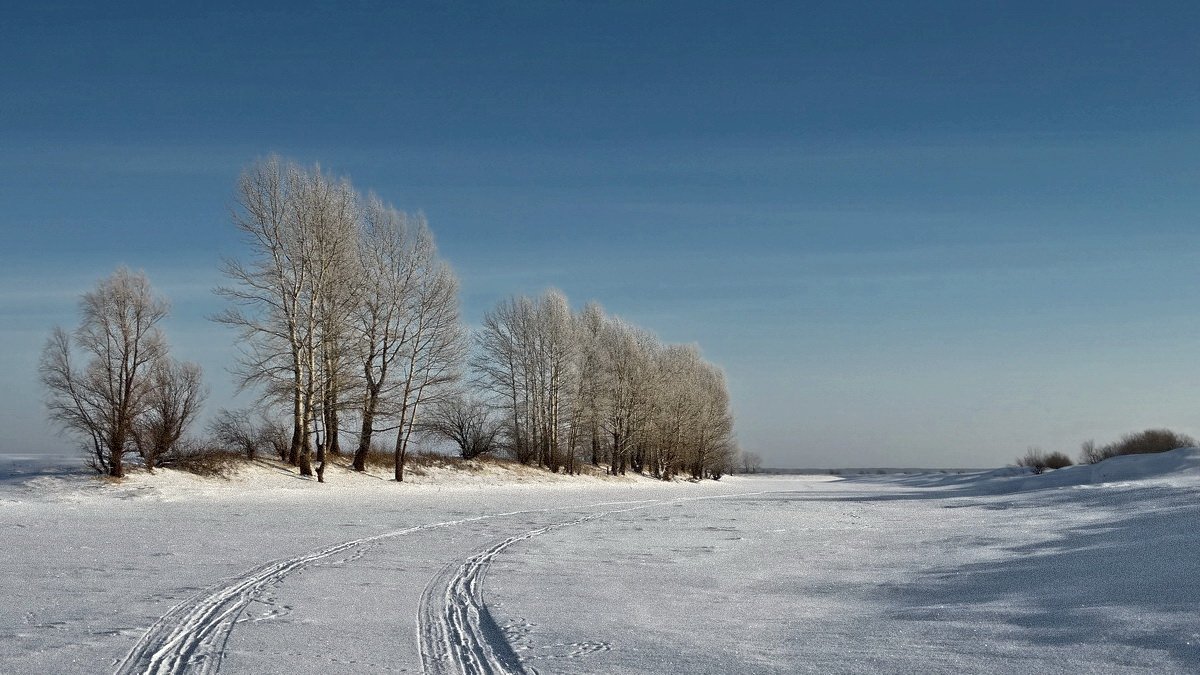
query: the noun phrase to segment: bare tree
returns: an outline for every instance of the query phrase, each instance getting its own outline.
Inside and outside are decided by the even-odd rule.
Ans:
[[[419,315],[419,289],[422,277],[428,274],[436,263],[436,250],[431,233],[422,217],[411,218],[371,196],[364,209],[358,251],[361,280],[359,299],[352,316],[357,345],[355,362],[361,379],[360,430],[353,464],[354,470],[363,471],[375,432],[395,429],[379,422],[394,416],[390,404],[398,387],[403,385],[398,374],[408,350],[412,348]]]
[[[397,433],[394,454],[394,473],[396,482],[403,481],[405,460],[413,434],[418,425],[422,405],[434,399],[461,376],[461,366],[465,356],[465,336],[459,318],[458,282],[449,266],[435,259],[419,277],[410,310],[414,318],[408,347],[404,350],[399,369],[400,383],[391,403],[396,413]]]
[[[529,394],[531,387],[527,361],[529,325],[532,312],[531,301],[527,298],[509,298],[484,315],[481,329],[476,333],[477,353],[474,365],[483,386],[491,392],[498,402],[497,406],[505,412],[505,436],[509,451],[518,462],[526,465],[535,458],[536,445],[532,436],[536,428],[529,420],[531,413]]]
[[[604,442],[601,426],[601,403],[606,372],[603,367],[601,338],[606,320],[603,310],[598,303],[588,302],[576,319],[575,335],[577,342],[576,389],[574,399],[571,446],[586,444],[585,451],[593,466],[599,466]]]
[[[698,478],[717,478],[734,468],[738,452],[733,435],[733,422],[724,374],[701,357],[698,347],[690,345],[663,345],[656,336],[619,319],[606,317],[599,305],[590,302],[579,315],[571,315],[565,296],[552,289],[539,298],[515,297],[502,302],[484,316],[482,328],[476,334],[477,353],[473,363],[478,379],[504,414],[504,439],[518,461],[574,473],[581,448],[596,465],[604,454],[611,474],[648,472],[667,481],[683,470]]]
[[[757,473],[762,470],[763,461],[760,455],[751,451],[743,451],[741,454],[741,465],[744,473],[750,474]]]
[[[650,350],[656,341],[651,335],[619,319],[613,318],[606,323],[601,339],[602,353],[607,374],[603,395],[604,409],[602,424],[611,440],[610,474],[623,474],[631,467],[636,473],[642,470],[641,462],[635,451],[638,446],[638,435],[644,431],[644,425],[647,420],[651,362]]]
[[[357,248],[359,196],[346,179],[336,180],[315,169],[300,175],[300,188],[296,191],[302,203],[299,213],[307,243],[305,260],[308,267],[305,315],[307,322],[305,353],[308,359],[304,394],[312,411],[317,453],[316,477],[323,483],[328,453],[339,453],[339,416],[344,404],[344,386],[350,376],[348,372],[350,347],[346,324],[357,299],[358,287]]]
[[[235,410],[221,409],[208,425],[208,432],[215,441],[230,449],[234,449],[244,454],[248,460],[256,459],[259,447],[264,443],[264,436],[253,420],[249,410]],[[286,450],[281,454],[286,458]]]
[[[233,221],[245,238],[250,254],[247,261],[227,259],[222,268],[231,283],[216,290],[234,304],[214,319],[239,329],[242,352],[239,371],[241,387],[261,386],[265,398],[289,403],[294,426],[287,460],[299,466],[301,475],[312,475],[312,436],[320,412],[326,440],[337,422],[330,402],[337,399],[338,383],[331,383],[331,358],[341,359],[341,347],[330,347],[337,339],[338,318],[344,312],[343,270],[354,247],[357,196],[347,181],[333,179],[316,168],[308,170],[273,157],[250,166],[239,179]]]
[[[654,366],[655,385],[652,392],[655,402],[646,433],[648,442],[655,449],[650,466],[654,476],[669,481],[682,469],[685,453],[701,423],[701,406],[697,395],[701,373],[705,365],[696,347],[688,345],[670,345],[657,351]]]
[[[468,394],[459,393],[443,397],[432,404],[424,422],[419,425],[422,430],[436,434],[456,444],[463,459],[470,459],[492,452],[496,447],[496,442],[501,432],[501,423],[492,415],[492,411],[483,401]]]
[[[579,351],[578,322],[572,314],[565,296],[552,288],[536,299],[524,297],[513,298],[503,302],[485,316],[483,328],[477,336],[479,349],[476,366],[484,385],[497,397],[506,413],[506,433],[510,447],[519,462],[532,462],[555,471],[564,466],[571,472],[576,471],[573,401],[578,389]]]
[[[55,328],[43,351],[39,371],[48,395],[46,403],[53,420],[85,441],[93,468],[115,477],[124,476],[123,457],[133,446],[136,421],[150,403],[153,364],[165,357],[167,348],[158,324],[169,310],[166,300],[156,295],[145,276],[121,267],[81,299],[81,322],[74,334],[75,342],[87,360],[79,367],[74,363],[72,338],[62,328]]]
[[[136,445],[146,467],[152,472],[162,458],[175,450],[184,433],[197,416],[208,394],[206,387],[202,384],[201,369],[197,364],[188,362],[176,362],[164,355],[152,368],[149,394],[145,411],[135,423],[135,435]]]
[[[733,419],[730,407],[728,389],[724,374],[719,368],[711,364],[704,364],[696,391],[700,406],[700,422],[691,443],[691,473],[693,478],[699,479],[707,476],[716,479],[732,467],[737,450],[733,434]]]
[[[218,321],[237,328],[240,334],[237,343],[242,350],[239,373],[241,387],[262,386],[266,395],[292,404],[293,428],[288,460],[298,464],[307,438],[308,411],[304,394],[305,361],[302,310],[308,270],[300,247],[296,211],[299,206],[292,192],[292,174],[301,170],[273,156],[250,167],[239,177],[233,222],[243,234],[251,254],[248,260],[225,259],[221,269],[232,284],[216,290],[234,305],[215,317]]]
[[[578,342],[575,332],[576,326],[566,296],[556,289],[550,289],[534,302],[531,350],[529,358],[535,378],[532,392],[539,429],[538,463],[556,473],[564,464],[571,473],[575,468],[573,446],[564,442],[567,437],[566,426],[569,422],[578,364],[576,360]]]

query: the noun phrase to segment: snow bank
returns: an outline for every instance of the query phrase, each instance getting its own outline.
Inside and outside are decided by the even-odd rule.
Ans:
[[[1150,481],[1180,485],[1200,483],[1200,448],[1183,448],[1163,453],[1130,455],[1114,457],[1095,464],[1077,465],[1036,475],[1028,475],[1005,478],[993,477],[991,483],[1010,487],[1010,491],[1019,491],[1052,488],[1077,487],[1104,485],[1123,485],[1138,481]]]
[[[579,490],[594,487],[662,483],[644,476],[608,476],[592,467],[585,467],[591,472],[581,475],[552,474],[542,469],[504,461],[434,462],[408,466],[403,484],[395,483],[390,469],[370,468],[362,474],[342,465],[332,465],[327,469],[324,484],[313,478],[299,476],[295,468],[276,461],[262,460],[240,464],[229,478],[203,477],[191,473],[164,468],[149,474],[139,470],[132,471],[122,480],[113,480],[86,469],[77,458],[46,460],[34,457],[23,457],[0,467],[0,485],[7,485],[0,503],[26,500],[74,502],[96,499],[152,499],[157,501],[200,500],[261,495],[278,499],[370,495],[385,497],[435,491],[468,491],[503,487],[519,489]]]
[[[1119,487],[1145,483],[1151,484],[1200,487],[1200,448],[1184,448],[1162,453],[1118,456],[1093,465],[1077,465],[1036,475],[1027,467],[1005,467],[987,471],[958,474],[925,474],[905,476],[846,476],[846,480],[858,480],[921,488],[944,488],[965,496],[1004,494],[1045,489],[1104,487]]]
[[[1103,487],[1120,487],[1149,482],[1179,486],[1200,485],[1200,448],[1183,448],[1163,453],[1130,455],[1114,457],[1096,464],[1077,465],[1034,475],[1030,469],[1010,467],[965,477],[959,487],[974,494],[998,494],[1048,489]]]

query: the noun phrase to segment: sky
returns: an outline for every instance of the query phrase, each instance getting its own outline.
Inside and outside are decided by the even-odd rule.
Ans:
[[[243,250],[230,220],[234,183],[244,166],[270,153],[321,166],[405,210],[426,213],[442,252],[463,280],[463,319],[473,325],[501,298],[559,287],[579,306],[592,299],[670,342],[694,342],[727,372],[740,444],[774,466],[999,466],[1033,446],[1075,454],[1081,441],[1163,426],[1200,436],[1200,3],[1038,2],[528,2],[14,3],[0,17],[0,452],[61,452],[74,445],[47,423],[35,366],[51,327],[76,325],[78,296],[121,264],[143,270],[173,304],[165,328],[175,356],[201,363],[212,391],[209,409],[248,405],[233,389],[231,332],[206,318],[220,310],[218,260]]]

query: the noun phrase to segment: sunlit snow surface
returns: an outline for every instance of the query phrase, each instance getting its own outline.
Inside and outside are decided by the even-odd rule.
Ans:
[[[418,478],[416,486],[334,471],[323,486],[262,466],[230,482],[201,481],[171,472],[135,476],[118,485],[8,460],[0,484],[0,571],[6,583],[0,606],[0,673],[229,672],[837,673],[841,672],[1048,673],[1200,672],[1200,451],[1184,450],[1032,476],[1006,469],[988,474],[849,477],[729,477],[719,482],[660,484],[652,481],[558,480],[531,474]]]

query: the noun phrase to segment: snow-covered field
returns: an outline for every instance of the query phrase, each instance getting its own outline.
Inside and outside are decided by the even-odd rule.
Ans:
[[[650,480],[563,479],[522,472],[426,475],[411,486],[335,471],[322,486],[264,465],[225,483],[165,472],[115,483],[39,469],[37,463],[8,461],[0,479],[0,574],[5,581],[0,610],[0,673],[272,672],[813,673],[864,672],[981,673],[1200,672],[1200,450],[1183,450],[1028,476],[1007,469],[987,474],[862,477],[729,477],[718,482],[661,484]]]

